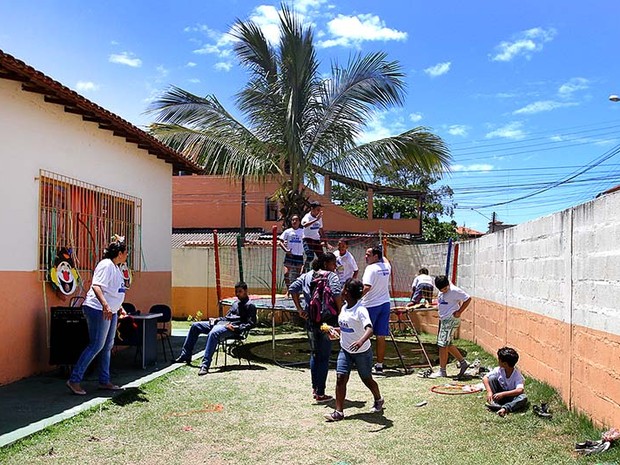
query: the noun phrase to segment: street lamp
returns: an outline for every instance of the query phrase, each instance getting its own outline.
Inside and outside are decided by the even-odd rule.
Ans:
[[[620,100],[620,96],[616,95],[617,94],[613,94],[609,96],[609,100],[613,102],[619,102]]]

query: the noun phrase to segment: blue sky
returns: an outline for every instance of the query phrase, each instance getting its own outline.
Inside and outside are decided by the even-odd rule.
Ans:
[[[620,104],[609,101],[609,94],[620,94],[620,4],[615,0],[576,2],[529,0],[495,2],[483,1],[358,1],[298,0],[291,5],[315,26],[320,58],[327,73],[331,60],[345,61],[351,53],[382,51],[401,64],[407,76],[406,106],[377,114],[364,137],[365,141],[396,134],[415,126],[426,126],[447,141],[453,156],[452,170],[443,180],[455,190],[457,224],[484,231],[493,212],[505,223],[520,223],[587,201],[603,190],[620,183],[620,157],[614,156],[620,142]],[[234,95],[245,81],[244,71],[237,66],[228,32],[235,19],[253,19],[263,26],[268,37],[273,37],[279,3],[241,0],[112,1],[104,2],[62,1],[15,2],[0,0],[0,48],[142,128],[152,120],[143,111],[162,90],[172,84],[200,95],[214,94],[232,111]]]

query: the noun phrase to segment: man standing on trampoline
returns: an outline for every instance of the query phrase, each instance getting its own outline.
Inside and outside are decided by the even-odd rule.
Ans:
[[[303,234],[304,230],[300,226],[300,219],[298,215],[291,216],[291,223],[292,227],[283,231],[279,238],[280,240],[279,245],[286,253],[284,261],[284,279],[287,291],[290,285],[300,274],[303,266],[304,258]]]
[[[377,361],[373,370],[375,374],[383,374],[383,363],[385,355],[386,342],[384,338],[390,334],[389,324],[390,314],[390,284],[391,266],[387,260],[383,256],[381,248],[377,246],[366,250],[365,259],[367,266],[364,272],[362,281],[364,286],[363,292],[362,305],[366,307],[371,318],[373,330],[377,341]]]
[[[318,257],[323,254],[323,247],[324,235],[322,217],[323,219],[323,213],[320,202],[312,201],[310,204],[310,211],[302,219],[301,224],[304,229],[303,236],[303,246],[306,257],[304,268],[305,271],[308,271],[315,256]]]

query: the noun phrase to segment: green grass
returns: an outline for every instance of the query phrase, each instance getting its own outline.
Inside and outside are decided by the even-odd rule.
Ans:
[[[616,446],[600,456],[580,457],[571,452],[576,441],[600,438],[600,432],[584,417],[568,412],[555,390],[528,377],[525,387],[532,403],[549,402],[554,415],[552,420],[541,419],[530,411],[501,418],[485,410],[483,394],[448,396],[431,393],[432,380],[422,379],[414,375],[381,377],[377,379],[387,405],[384,416],[367,413],[372,404],[372,398],[355,373],[350,378],[344,422],[326,423],[321,415],[331,411],[331,407],[312,404],[309,370],[291,370],[268,364],[237,365],[235,360],[226,370],[214,370],[205,377],[198,377],[196,368],[183,367],[138,389],[128,391],[99,407],[0,450],[0,464],[73,464],[77,463],[118,464],[407,464],[620,464],[620,447]],[[469,360],[480,358],[484,366],[494,364],[493,358],[473,344],[458,340],[458,346],[467,350]],[[330,371],[328,382],[331,392],[335,383],[334,371]],[[428,403],[425,407],[416,408],[415,404],[425,399]],[[269,334],[250,337],[269,341]],[[456,372],[453,364],[448,371]]]

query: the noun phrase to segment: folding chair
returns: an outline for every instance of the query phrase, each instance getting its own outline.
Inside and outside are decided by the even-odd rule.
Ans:
[[[239,348],[243,345],[249,334],[250,330],[249,329],[239,333],[235,333],[230,335],[226,338],[222,339],[218,342],[218,348],[216,354],[216,359],[215,361],[217,365],[219,352],[222,351],[224,354],[224,366],[227,366],[227,355],[234,356],[233,351]],[[237,353],[238,357],[239,365],[241,365],[241,356]],[[252,366],[251,365],[249,358],[245,357],[246,361],[248,362],[248,366]]]

